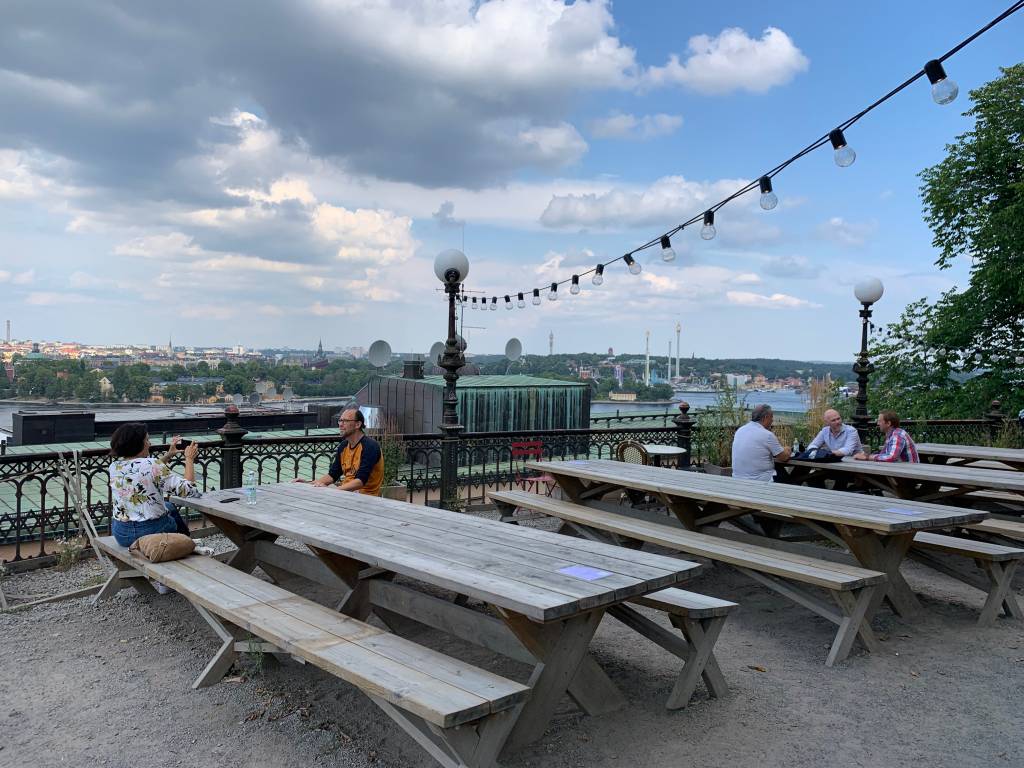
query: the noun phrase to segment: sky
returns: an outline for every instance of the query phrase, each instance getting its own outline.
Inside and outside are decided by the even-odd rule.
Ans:
[[[288,2],[97,2],[8,0],[0,40],[0,319],[11,319],[13,338],[118,343],[313,348],[361,347],[383,338],[397,351],[425,351],[446,333],[446,308],[432,260],[447,247],[463,249],[470,261],[468,296],[500,296],[497,312],[464,311],[469,352],[498,353],[516,336],[527,354],[544,354],[553,331],[555,352],[642,352],[648,330],[652,354],[665,354],[680,323],[683,355],[844,360],[860,347],[855,282],[876,275],[886,284],[875,322],[894,321],[908,302],[966,284],[969,263],[940,271],[922,211],[918,173],[943,158],[945,146],[970,127],[968,93],[1021,59],[1024,12],[1012,17],[946,62],[961,94],[950,106],[935,105],[923,78],[846,132],[858,161],[839,169],[826,145],[775,177],[778,208],[762,212],[756,191],[718,211],[716,238],[704,242],[695,226],[672,238],[677,259],[665,264],[657,247],[639,254],[640,275],[610,264],[600,288],[583,277],[581,294],[506,312],[503,295],[540,288],[622,255],[695,215],[833,128],[1004,10],[1009,2],[718,3],[527,0],[292,0]]]

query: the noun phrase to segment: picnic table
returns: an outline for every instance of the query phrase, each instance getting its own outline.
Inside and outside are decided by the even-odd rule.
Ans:
[[[920,604],[899,570],[917,533],[957,527],[987,519],[988,513],[945,506],[841,492],[819,488],[738,479],[602,460],[571,460],[527,464],[534,469],[544,468],[558,483],[566,497],[580,503],[595,500],[615,489],[639,489],[660,498],[687,530],[715,532],[710,528],[725,520],[735,520],[748,513],[766,514],[800,523],[827,538],[846,547],[864,568],[886,574],[886,587],[876,591],[866,613],[869,620],[885,597],[902,616],[912,616],[920,612]],[[772,541],[766,537],[760,542],[771,547]]]
[[[1008,469],[1024,472],[1024,449],[1016,449],[982,446],[927,443],[918,443],[916,447],[921,460],[928,463],[951,466],[970,466],[980,468]]]
[[[791,482],[800,483],[828,477],[854,479],[870,487],[874,487],[903,499],[929,502],[951,500],[969,501],[981,494],[996,492],[1012,499],[1019,498],[1024,503],[1024,472],[927,463],[860,461],[846,457],[842,461],[825,463],[796,460],[776,464],[777,471],[785,472]]]
[[[639,598],[690,578],[699,566],[691,562],[563,536],[549,532],[365,495],[295,483],[260,486],[257,505],[223,501],[238,491],[221,491],[177,502],[201,512],[239,547],[230,565],[249,571],[258,564],[272,576],[286,571],[344,588],[339,611],[361,621],[373,612],[396,632],[413,620],[535,665],[529,683],[531,692],[505,744],[511,750],[541,737],[562,695],[567,691],[589,715],[613,711],[624,704],[623,696],[588,653],[590,642],[604,613],[633,598]],[[393,580],[396,574],[458,595],[454,603]],[[492,606],[499,619],[463,606],[470,597]],[[275,543],[279,536],[303,543],[316,557]]]

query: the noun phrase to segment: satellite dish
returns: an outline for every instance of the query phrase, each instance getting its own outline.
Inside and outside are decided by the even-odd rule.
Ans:
[[[432,365],[438,365],[438,360],[443,353],[446,345],[442,342],[435,342],[431,347],[429,352],[428,359]]]
[[[372,343],[368,352],[368,361],[375,367],[382,368],[388,365],[391,361],[392,351],[390,345],[385,341],[379,340]]]
[[[259,394],[254,392],[249,397],[249,405],[255,406],[260,403],[261,397]]]
[[[234,393],[231,398],[233,403],[237,406],[243,405],[244,400],[243,394],[238,393]]]
[[[506,343],[505,350],[505,357],[511,362],[515,362],[519,360],[522,354],[522,343],[518,339],[513,337]]]

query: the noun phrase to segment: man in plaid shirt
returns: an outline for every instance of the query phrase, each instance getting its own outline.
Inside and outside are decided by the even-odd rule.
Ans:
[[[884,446],[879,453],[867,454],[861,452],[855,455],[854,459],[884,462],[905,462],[918,463],[919,459],[915,444],[907,432],[898,426],[900,422],[898,415],[894,411],[885,410],[880,412],[877,421],[878,428],[886,434],[886,440]]]

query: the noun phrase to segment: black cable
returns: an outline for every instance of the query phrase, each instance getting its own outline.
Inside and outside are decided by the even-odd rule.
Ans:
[[[688,227],[703,221],[705,211],[715,212],[734,200],[748,193],[760,185],[756,180],[745,185],[730,195],[679,225],[626,253],[602,263],[603,268],[622,260],[627,255],[631,256],[659,244],[662,237],[671,237]],[[936,60],[940,62],[946,61],[979,37],[1024,7],[1024,0],[1018,0],[991,21],[960,42]],[[837,125],[838,129],[844,131],[860,120],[871,111],[889,100],[925,75],[923,68],[883,96],[851,117]],[[826,133],[783,162],[757,177],[765,176],[772,178],[793,163],[828,143],[830,134]],[[580,278],[596,271],[596,266],[583,272],[573,273]],[[572,277],[559,281],[554,281],[558,286],[571,282]],[[521,293],[532,293],[534,289],[530,289]]]

